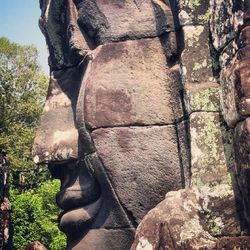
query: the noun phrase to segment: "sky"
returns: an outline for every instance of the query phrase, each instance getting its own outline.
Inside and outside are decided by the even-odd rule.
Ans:
[[[38,49],[39,53],[39,62],[41,66],[43,71],[48,74],[49,70],[48,63],[48,53],[46,45],[45,40],[38,26],[38,20],[40,15],[39,0],[0,0],[0,37],[6,37],[11,41],[23,45],[34,45]]]

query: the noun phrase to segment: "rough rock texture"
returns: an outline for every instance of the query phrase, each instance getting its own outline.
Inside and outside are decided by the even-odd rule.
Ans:
[[[186,12],[189,16],[188,21],[182,22],[185,47],[181,55],[181,59],[182,81],[184,86],[186,107],[189,118],[190,131],[191,169],[192,176],[191,183],[191,187],[197,187],[205,203],[204,208],[210,221],[210,226],[209,231],[211,235],[221,236],[228,235],[235,235],[240,233],[239,221],[236,214],[235,201],[235,184],[232,179],[234,172],[234,161],[232,132],[223,124],[220,115],[220,102],[219,85],[216,80],[219,68],[215,51],[211,47],[211,42],[209,19],[214,20],[214,15],[217,15],[219,4],[225,6],[222,1],[204,1],[180,1],[179,16]],[[212,29],[215,29],[214,24],[212,21]],[[217,35],[214,30],[213,36]],[[223,210],[221,207],[228,208]]]
[[[211,0],[211,15],[212,13],[211,20],[211,30],[213,45],[216,50],[224,49],[228,42],[235,38],[237,33],[243,24],[244,10],[244,0]]]
[[[178,2],[179,10],[179,22],[183,29],[183,37],[184,49],[181,55],[181,73],[186,109],[185,114],[189,115],[189,123],[191,159],[191,189],[182,190],[167,193],[165,200],[147,214],[137,228],[135,240],[131,249],[250,249],[250,237],[238,237],[244,229],[237,213],[241,211],[241,205],[235,202],[241,202],[240,192],[237,185],[238,165],[235,164],[233,142],[237,144],[236,153],[236,162],[241,162],[242,166],[249,165],[249,155],[247,143],[247,124],[242,125],[235,131],[237,135],[233,136],[234,132],[226,126],[221,117],[220,108],[220,97],[222,104],[226,103],[237,106],[238,117],[246,117],[241,107],[245,105],[248,91],[247,78],[248,71],[244,69],[248,63],[240,64],[236,71],[237,85],[227,79],[220,86],[217,80],[222,78],[225,71],[230,75],[234,74],[234,70],[227,65],[235,64],[233,58],[237,53],[237,60],[241,60],[246,57],[247,50],[236,52],[239,46],[245,46],[243,41],[247,40],[247,32],[243,33],[241,40],[229,43],[236,35],[243,23],[243,6],[242,1],[209,1],[191,1],[180,1]],[[246,175],[242,174],[242,189],[245,194],[246,200],[248,195],[247,188],[248,183]],[[223,108],[222,112],[227,121],[235,119],[233,115]],[[225,86],[230,83],[234,91],[229,92]],[[211,16],[211,27],[207,24]],[[229,45],[225,50],[221,51],[226,45]],[[220,51],[220,61],[217,59]],[[244,105],[239,104],[243,99]],[[236,138],[241,138],[239,143]],[[238,103],[234,100],[238,98]]]
[[[39,241],[33,241],[35,242],[31,243],[24,247],[19,250],[47,250],[47,248],[42,245]]]
[[[237,178],[243,198],[243,203],[245,207],[245,212],[244,210],[245,217],[248,223],[250,223],[250,213],[249,209],[250,205],[249,195],[250,197],[249,188],[250,166],[250,118],[247,118],[245,121],[238,123],[235,129],[234,140],[235,147],[235,151],[237,166],[236,170],[237,172]]]
[[[182,156],[178,151],[179,148],[185,149],[185,141],[178,141],[176,134],[178,129],[179,137],[185,138],[184,124],[180,124],[175,126],[130,127],[124,128],[96,129],[92,134],[98,153],[112,181],[113,186],[121,202],[132,214],[136,219],[138,223],[147,212],[163,199],[166,192],[173,190],[177,190],[185,186],[185,182],[188,181],[188,163],[187,152],[183,152]],[[144,191],[141,193],[142,187]]]
[[[167,45],[162,43],[164,42],[157,38],[155,39],[144,39],[132,41],[109,43],[102,46],[94,53],[92,62],[86,80],[84,110],[85,114],[84,117],[86,125],[91,130],[96,128],[131,125],[151,125],[172,124],[180,120],[183,116],[181,95],[180,94],[181,87],[180,82],[180,76],[178,70],[166,67],[167,62],[164,50]],[[112,75],[110,72],[116,72]]]
[[[185,249],[189,250],[196,249],[213,249],[215,246],[216,238],[212,237],[206,230],[205,215],[203,212],[200,202],[200,196],[193,190],[188,189],[184,190],[180,190],[176,192],[169,192],[166,196],[165,200],[159,204],[145,216],[141,224],[138,226],[134,242],[130,250],[135,250],[150,249],[154,250],[161,249]]]
[[[174,29],[172,14],[170,7],[162,1],[156,0],[151,1],[147,0],[141,1],[125,0],[117,2],[118,1],[97,1],[99,0],[92,1],[84,1],[78,4],[77,5],[79,15],[78,22],[79,20],[79,25],[85,29],[87,34],[98,43],[102,43],[107,40],[123,40],[124,38],[129,39],[158,36],[166,32]]]
[[[213,58],[211,58],[211,50],[209,42],[209,28],[208,21],[211,14],[211,10],[209,5],[209,1],[183,1],[179,1],[179,17],[183,32],[183,37],[184,49],[181,55],[181,70],[182,82],[184,86],[184,94],[186,106],[186,109],[189,114],[196,111],[202,111],[206,112],[215,111],[219,111],[219,85],[214,81],[213,66]],[[186,20],[183,16],[186,16]]]
[[[191,0],[177,0],[179,9],[179,19],[180,23],[182,26],[187,25],[191,25],[206,24],[208,20],[211,13],[210,5],[209,4],[209,0],[195,0],[197,1]]]
[[[249,143],[250,139],[249,134],[250,97],[250,92],[249,71],[250,67],[249,54],[249,45],[250,37],[249,20],[250,2],[246,0],[244,1],[225,1],[224,4],[218,4],[219,1],[214,1],[216,11],[213,12],[211,27],[215,48],[221,50],[219,61],[222,69],[220,73],[221,95],[221,103],[222,113],[225,120],[230,127],[234,128],[234,143],[236,166],[236,183],[238,186],[239,201],[242,201],[244,211],[239,211],[242,217],[243,230],[250,232],[249,231],[249,186],[248,182],[249,156]],[[218,25],[217,19],[218,15],[223,12],[226,18]]]
[[[46,38],[46,41],[49,47],[50,57],[50,65],[52,69],[64,68],[69,66],[76,65],[80,62],[82,57],[86,55],[87,51],[95,48],[106,41],[114,40],[119,41],[127,39],[133,39],[159,36],[167,32],[174,30],[174,24],[171,10],[169,5],[160,0],[135,0],[111,1],[95,0],[81,1],[65,0],[63,1],[55,0],[53,1],[40,1],[42,13],[40,19],[40,26]]]
[[[239,121],[250,115],[250,95],[249,68],[249,52],[248,52],[250,41],[250,31],[249,27],[245,27],[241,32],[238,41],[238,48],[234,40],[226,47],[222,53],[221,57],[221,61],[223,61],[223,69],[220,74],[221,82],[221,91],[222,95],[221,100],[223,115],[226,121],[230,127],[234,127]]]
[[[236,214],[234,188],[235,183],[233,183],[231,177],[234,173],[234,160],[232,140],[232,131],[229,130],[222,124],[218,113],[198,112],[190,115],[191,145],[192,186],[196,186],[203,197],[204,201],[204,209],[207,214],[207,219],[211,222],[209,229],[211,234],[216,236],[221,235],[235,235],[240,234],[240,224]]]
[[[11,205],[9,199],[8,200],[9,194],[9,166],[8,162],[5,157],[1,156],[0,157],[0,249],[6,250],[10,249],[11,234],[10,229],[10,215]]]
[[[141,250],[145,249],[156,250],[160,249],[169,250],[177,249],[188,250],[219,250],[224,249],[231,250],[240,249],[242,250],[249,249],[250,245],[250,237],[239,236],[235,237],[227,237],[215,238],[208,233],[210,225],[210,222],[207,217],[207,214],[203,207],[204,201],[196,189],[188,189],[184,190],[180,190],[176,192],[170,192],[166,195],[166,199],[159,204],[145,216],[142,222],[138,227],[133,245],[132,245],[131,250]]]

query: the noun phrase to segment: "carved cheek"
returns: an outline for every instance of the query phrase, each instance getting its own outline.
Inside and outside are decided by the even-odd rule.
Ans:
[[[52,74],[49,86],[48,94],[39,126],[37,130],[36,137],[34,141],[33,150],[32,154],[35,162],[38,163],[47,163],[51,161],[66,161],[72,159],[77,159],[78,155],[78,133],[74,123],[73,100],[69,97],[70,95],[60,87],[58,79],[54,78],[53,74]]]

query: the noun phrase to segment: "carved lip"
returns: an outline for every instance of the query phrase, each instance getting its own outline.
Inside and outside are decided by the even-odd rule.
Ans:
[[[98,199],[98,200],[91,204],[81,207],[75,208],[71,210],[65,211],[60,214],[58,218],[59,224],[59,229],[67,235],[75,236],[72,234],[80,232],[83,233],[88,230],[91,223],[98,213],[100,209],[101,203],[101,199]]]
[[[58,192],[56,196],[56,200],[59,207],[66,211],[77,208],[78,207],[82,207],[90,204],[95,202],[100,196],[99,189],[96,185],[92,186],[94,185],[86,187],[76,186],[72,186],[66,189],[64,189]]]
[[[92,174],[91,175],[85,165],[79,165],[77,161],[73,162],[64,162],[59,164],[55,163],[49,165],[50,171],[53,177],[61,180],[61,186],[60,191],[56,194],[56,199],[58,206],[64,210],[58,217],[59,225],[60,230],[67,234],[71,234],[72,232],[76,232],[81,231],[88,227],[89,222],[93,220],[99,210],[101,202],[101,194],[99,185]]]

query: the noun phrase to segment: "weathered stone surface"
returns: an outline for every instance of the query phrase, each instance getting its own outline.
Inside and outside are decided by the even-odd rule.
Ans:
[[[90,230],[90,231],[84,239],[76,244],[70,245],[67,246],[67,249],[76,250],[128,250],[130,247],[133,241],[134,237],[134,229],[131,229],[128,228],[124,229],[110,229]]]
[[[250,249],[250,237],[248,236],[239,236],[235,237],[223,237],[218,239],[216,243],[216,250],[224,249],[227,250],[234,250],[238,249],[241,250],[245,250]]]
[[[235,148],[236,162],[237,174],[237,178],[240,190],[242,195],[244,207],[244,215],[249,224],[250,222],[250,210],[249,212],[250,202],[249,198],[250,196],[249,190],[250,170],[250,118],[248,118],[244,121],[239,123],[238,124],[235,129],[234,142]]]
[[[244,250],[250,247],[250,236],[213,237],[210,230],[213,220],[209,221],[207,217],[206,207],[204,208],[205,201],[203,195],[195,188],[188,189],[171,192],[167,194],[165,199],[147,214],[137,228],[135,238],[131,250],[141,250],[146,249],[155,250],[162,249],[171,250],[175,249],[192,250],[202,249],[211,250],[217,250],[226,249],[231,250],[240,249]],[[224,210],[226,207],[222,206]]]
[[[249,28],[243,29],[241,34],[246,37],[245,42],[242,42],[242,47],[236,52],[231,49],[233,46],[230,44],[227,49],[224,50],[221,56],[221,60],[224,66],[220,74],[221,94],[221,101],[222,113],[225,120],[230,127],[234,127],[239,120],[250,115],[250,93],[249,70],[249,64],[250,62],[248,53],[248,42],[249,44],[248,33],[250,33]],[[238,39],[241,40],[241,38]]]
[[[174,30],[174,27],[172,13],[170,7],[166,1],[154,0],[153,1],[147,0],[139,0],[135,1],[131,0],[116,1],[90,0],[85,1],[81,1],[77,4],[78,14],[79,15],[78,22],[82,29],[86,31],[89,36],[95,40],[98,44],[108,40],[122,40],[126,39],[159,36],[167,31]]]
[[[143,219],[136,231],[135,240],[130,250],[137,250],[148,249],[153,250],[164,249],[168,250],[177,249],[191,250],[198,249],[213,249],[216,245],[216,238],[212,237],[207,231],[206,224],[202,217],[202,207],[201,207],[199,194],[197,191],[190,189],[182,190],[174,192],[169,192],[164,200],[148,213]]]
[[[211,6],[212,12],[210,24],[211,32],[213,43],[214,48],[218,50],[224,49],[229,41],[236,37],[237,33],[243,24],[244,8],[244,0],[211,0]]]
[[[238,112],[236,104],[237,102],[236,100],[237,96],[235,86],[236,77],[234,73],[235,71],[234,72],[235,65],[230,65],[227,67],[222,69],[221,73],[220,74],[220,78],[221,98],[220,97],[221,104],[221,108],[223,117],[226,122],[230,127],[234,127],[239,120],[240,120],[240,116]]]
[[[183,27],[184,34],[185,48],[181,55],[181,69],[182,81],[184,85],[185,89],[185,98],[186,108],[189,114],[196,111],[219,111],[219,104],[218,86],[214,81],[212,65],[212,61],[210,53],[209,43],[208,28],[207,24],[204,26],[200,25],[198,26],[187,26]]]
[[[220,108],[219,87],[217,84],[211,82],[207,82],[203,84],[186,84],[185,87],[186,96],[186,101],[189,113],[196,112],[219,112]]]
[[[64,189],[77,186],[80,191],[69,199],[68,192],[59,202],[66,211],[61,218],[61,227],[68,236],[69,248],[78,249],[128,249],[134,229],[146,213],[168,193],[166,199],[145,217],[138,229],[134,249],[211,249],[249,246],[243,242],[231,236],[228,244],[225,239],[216,239],[225,235],[230,236],[241,235],[235,209],[235,198],[231,176],[234,165],[231,132],[223,126],[219,118],[219,101],[218,87],[214,80],[219,68],[217,54],[210,49],[211,41],[207,21],[212,10],[212,39],[218,54],[222,51],[220,58],[223,106],[226,120],[232,128],[239,120],[248,117],[250,91],[248,82],[249,34],[247,27],[243,28],[249,20],[249,13],[243,14],[243,0],[212,0],[210,8],[208,0],[188,0],[170,1],[174,10],[174,21],[167,1],[155,0],[131,0],[115,1],[111,0],[61,1],[41,1],[42,13],[41,23],[50,51],[50,64],[52,69],[64,69],[52,74],[53,91],[49,94],[43,118],[45,122],[54,117],[46,126],[41,123],[39,133],[45,133],[47,140],[37,139],[41,147],[37,146],[37,162],[64,161],[64,168],[62,180]],[[236,132],[236,153],[241,187],[247,200],[244,204],[248,207],[248,171],[241,171],[241,166],[248,165],[248,149],[249,139],[246,125],[238,125]],[[192,176],[192,189],[170,192],[190,185],[190,159],[186,131],[187,124],[180,122],[190,114],[190,129]],[[176,2],[178,2],[180,23],[184,28],[177,33],[171,32],[178,26]],[[72,165],[64,160],[76,159],[74,167],[82,167],[83,171],[71,171]],[[93,200],[89,199],[92,180],[95,184],[96,191]],[[73,134],[60,134],[57,141],[54,134],[62,129],[65,133],[71,129]],[[81,61],[87,68],[74,67]],[[241,37],[232,41],[241,30]],[[183,52],[179,59],[178,50],[183,48]],[[180,58],[181,73],[177,73]],[[60,109],[53,106],[58,101]],[[81,89],[78,96],[78,88],[81,83]]]
[[[213,81],[213,76],[209,44],[208,27],[200,25],[198,26],[189,26],[183,27],[185,44],[185,48],[181,56],[181,60],[183,65],[183,73],[185,78],[185,82],[190,83],[197,83],[195,84]]]
[[[183,116],[180,92],[181,87],[179,73],[177,70],[166,67],[166,59],[164,51],[164,46],[158,38],[156,39],[146,39],[131,41],[113,43],[109,43],[99,47],[94,53],[94,58],[85,77],[85,93],[80,93],[80,95],[85,95],[85,101],[82,105],[84,110],[84,117],[87,127],[91,129],[103,127],[121,126],[130,125],[140,125],[169,124],[178,121]],[[115,75],[110,73],[115,71]],[[79,112],[83,112],[80,108]]]
[[[79,85],[81,80],[80,66],[62,71],[52,72],[49,87],[48,94],[41,120],[42,121],[39,125],[33,147],[33,153],[34,161],[38,163],[52,161],[59,161],[72,159],[76,159],[78,154],[78,133],[74,123],[74,111],[76,104]]]
[[[163,199],[165,193],[171,190],[176,190],[185,186],[185,179],[188,179],[188,163],[188,154],[185,150],[186,145],[180,145],[176,133],[181,137],[185,132],[183,125],[174,126],[131,127],[123,128],[118,128],[98,129],[93,132],[92,135],[97,151],[112,182],[114,189],[117,194],[120,201],[127,210],[131,212],[138,223],[146,213],[156,204]],[[178,150],[179,146],[184,151],[182,156],[179,154]]]
[[[179,19],[180,23],[182,26],[189,25],[194,25],[207,23],[209,21],[211,13],[210,5],[209,4],[209,0],[178,0],[179,12]]]
[[[90,48],[89,45],[81,31],[77,23],[77,15],[76,8],[72,0],[64,0],[62,1],[56,0],[52,1],[40,1],[40,7],[42,11],[41,16],[39,20],[39,25],[46,39],[47,44],[49,49],[49,64],[52,70],[59,69],[76,65],[80,62]]]
[[[74,65],[77,65],[88,52],[106,41],[132,39],[158,36],[170,31],[174,31],[174,24],[172,14],[170,7],[166,2],[159,0],[146,0],[141,1],[125,0],[121,2],[97,0],[77,1],[70,0],[64,1],[55,0],[53,1],[40,1],[42,13],[40,19],[40,27],[46,38],[50,54],[49,62],[52,69],[60,69]]]
[[[203,199],[206,204],[203,205],[206,212],[206,218],[209,225],[209,230],[212,235],[220,236],[223,235],[236,235],[240,233],[239,222],[236,214],[235,199],[231,177],[234,167],[234,161],[232,145],[232,131],[228,131],[221,123],[218,113],[197,112],[190,115],[191,150],[192,181],[192,186],[196,186],[203,196]]]
[[[35,242],[31,243],[24,247],[19,250],[46,250],[48,249],[44,246],[38,241],[33,241]]]

